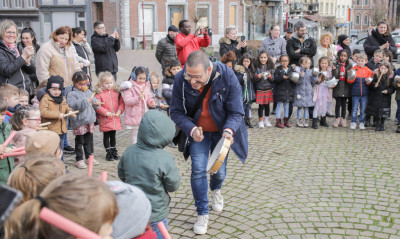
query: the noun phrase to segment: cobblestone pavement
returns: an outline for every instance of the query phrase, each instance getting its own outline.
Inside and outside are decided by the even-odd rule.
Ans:
[[[386,123],[386,132],[375,132],[372,127],[363,131],[329,127],[321,127],[317,130],[296,128],[279,129],[274,127],[261,129],[249,129],[249,157],[244,165],[231,153],[228,160],[227,176],[222,191],[225,201],[225,207],[222,213],[210,212],[210,222],[207,234],[196,238],[400,238],[400,166],[399,157],[400,153],[399,134],[394,133],[396,124],[391,118]],[[169,222],[169,230],[173,238],[195,238],[192,227],[197,217],[190,185],[190,161],[185,161],[178,150],[166,147],[166,151],[174,155],[181,174],[181,185],[177,192],[171,194]],[[95,131],[95,157],[101,164],[95,167],[94,173],[96,177],[103,171],[107,171],[110,179],[118,179],[117,170],[117,162],[106,162],[101,132]],[[122,130],[117,133],[117,148],[121,154],[130,143],[130,130]],[[138,52],[139,56],[131,61],[151,62],[155,61],[154,52]],[[67,156],[66,161],[72,173],[86,173],[86,170],[79,170],[73,166],[74,156]],[[74,138],[69,134],[69,142]],[[252,115],[257,116],[254,109]],[[273,122],[274,116],[269,120]],[[255,117],[252,122],[256,123]]]

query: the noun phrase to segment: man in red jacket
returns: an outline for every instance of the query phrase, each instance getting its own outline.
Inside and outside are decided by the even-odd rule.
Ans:
[[[191,30],[191,23],[187,20],[181,20],[179,23],[179,28],[181,32],[175,37],[175,43],[177,51],[177,55],[180,62],[183,68],[190,53],[194,51],[200,50],[200,47],[206,47],[210,45],[211,41],[209,36],[207,33],[203,33],[203,37],[198,37],[201,33],[200,28],[196,30],[195,34],[190,34]]]

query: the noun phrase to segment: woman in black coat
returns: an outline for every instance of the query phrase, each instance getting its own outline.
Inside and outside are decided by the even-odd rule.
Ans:
[[[367,38],[363,45],[365,51],[367,55],[369,60],[373,57],[374,53],[377,49],[389,49],[395,57],[397,52],[397,48],[395,43],[390,33],[389,27],[387,23],[385,21],[381,21],[377,24],[376,29],[371,30],[371,35]]]
[[[221,57],[225,54],[230,51],[232,51],[235,53],[236,57],[237,60],[241,59],[242,55],[247,52],[247,48],[246,41],[239,41],[237,37],[237,32],[236,28],[229,27],[227,28],[226,29],[226,34],[224,38],[220,39],[219,44],[220,44],[220,48],[219,52]]]
[[[389,78],[392,73],[392,70],[389,62],[385,61],[379,65],[378,74],[374,74],[374,77],[372,81],[369,86],[369,90],[368,101],[366,109],[366,114],[373,115],[375,120],[375,131],[384,131],[384,125],[385,119],[390,117],[391,100],[391,96],[395,91],[392,85],[393,79]]]

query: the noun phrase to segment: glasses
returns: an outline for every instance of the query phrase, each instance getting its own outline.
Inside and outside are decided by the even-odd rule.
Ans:
[[[105,29],[105,26],[101,26],[103,27],[97,27],[97,29]]]
[[[26,119],[28,120],[32,120],[37,122],[41,122],[41,118],[36,118],[38,119]]]
[[[205,83],[199,80],[204,76],[202,75],[193,75],[193,76],[189,74],[186,71],[184,75],[185,80],[190,81],[193,79],[195,80],[195,83],[202,84],[203,84]]]
[[[6,31],[5,33],[9,35],[16,35],[18,33],[14,32]]]

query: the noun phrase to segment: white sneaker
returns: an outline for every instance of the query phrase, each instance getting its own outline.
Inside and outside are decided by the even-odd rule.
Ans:
[[[306,129],[307,128],[309,127],[308,122],[310,120],[306,119],[303,119],[303,125]]]
[[[297,119],[297,123],[296,121],[297,127],[303,127],[304,126],[301,120],[302,119]]]
[[[212,206],[213,210],[217,212],[221,212],[223,209],[223,196],[221,194],[220,190],[215,190],[211,191]]]
[[[264,128],[264,122],[263,121],[259,121],[258,126],[260,128]]]
[[[99,165],[100,163],[95,159],[93,159],[93,165]],[[86,158],[85,163],[88,164],[89,162],[88,158],[87,160]]]
[[[270,122],[268,121],[270,120],[265,120],[264,123],[265,127],[271,127],[272,126]]]
[[[350,127],[351,130],[355,130],[356,128],[356,123],[355,122],[351,122]]]
[[[366,129],[365,128],[364,123],[360,123],[359,125],[359,129],[362,130]]]
[[[195,224],[194,225],[194,233],[200,235],[205,234],[207,231],[209,216],[210,215],[199,215],[197,220]]]

